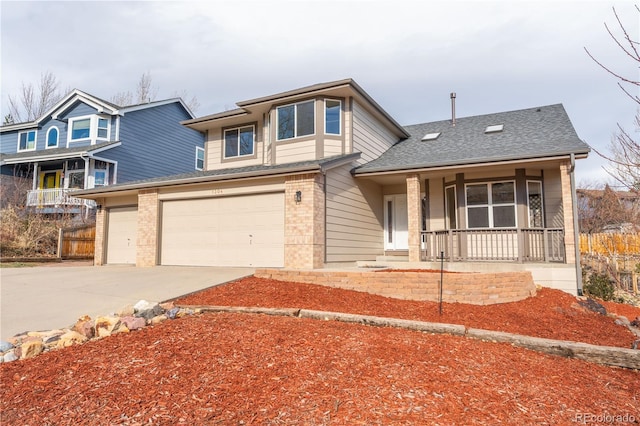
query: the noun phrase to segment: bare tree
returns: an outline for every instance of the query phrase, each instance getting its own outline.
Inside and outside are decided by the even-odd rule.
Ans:
[[[40,82],[35,87],[33,83],[26,84],[22,83],[21,90],[18,98],[8,95],[9,109],[9,113],[4,117],[5,124],[9,124],[34,120],[42,115],[56,103],[60,100],[63,95],[59,91],[59,83],[53,73],[47,71],[41,75]]]
[[[152,85],[152,77],[150,72],[144,72],[140,78],[137,85],[135,94],[130,91],[120,92],[110,98],[110,101],[119,106],[125,106],[150,102],[156,100],[158,93],[158,88]],[[172,97],[181,97],[186,104],[194,113],[200,106],[198,99],[194,96],[189,97],[185,89],[181,92],[175,91],[172,95]]]
[[[632,191],[640,191],[640,142],[632,136],[618,123],[618,131],[610,143],[609,148],[610,153],[602,153],[594,148],[594,151],[607,160],[611,166],[605,170],[617,181]],[[636,65],[640,65],[639,41],[633,39],[627,30],[614,6],[613,10],[621,35],[616,35],[612,29],[605,23],[605,27],[609,35],[615,43]],[[637,104],[635,123],[636,129],[640,129],[640,98],[632,88],[640,86],[640,80],[637,73],[634,77],[627,77],[603,64],[599,61],[585,48],[588,55],[602,68],[618,80],[618,85],[625,94]],[[640,16],[640,8],[635,4],[636,11]]]

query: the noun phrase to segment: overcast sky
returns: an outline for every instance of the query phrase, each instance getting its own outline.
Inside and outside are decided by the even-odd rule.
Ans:
[[[6,114],[7,96],[18,94],[22,83],[37,83],[44,72],[53,72],[63,89],[77,88],[108,100],[117,92],[134,91],[142,73],[150,73],[160,100],[183,91],[199,99],[198,117],[234,108],[234,103],[312,84],[346,78],[352,78],[403,126],[450,118],[450,92],[457,92],[456,110],[459,117],[563,103],[580,138],[598,150],[605,150],[619,124],[636,135],[633,120],[637,107],[617,86],[617,80],[596,65],[584,51],[585,46],[607,66],[637,81],[639,67],[621,51],[607,33],[604,24],[621,34],[611,7],[616,8],[630,35],[638,41],[640,21],[633,2],[588,1],[504,2],[474,1],[266,1],[232,1],[57,2],[0,1],[2,117]],[[603,182],[608,178],[601,168],[605,162],[593,151],[589,159],[578,162],[577,179],[579,184]]]

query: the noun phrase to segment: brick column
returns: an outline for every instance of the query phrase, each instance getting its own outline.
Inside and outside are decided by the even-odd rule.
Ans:
[[[159,211],[158,192],[155,188],[148,190],[140,190],[138,196],[137,237],[136,266],[144,267],[157,265],[158,241],[158,225]]]
[[[325,254],[325,200],[323,175],[318,173],[294,176],[288,177],[285,183],[285,228],[284,267],[292,269],[315,269],[323,267]],[[301,194],[301,202],[295,202],[295,195],[298,190]]]
[[[565,245],[565,258],[567,264],[576,264],[575,252],[576,238],[574,231],[574,223],[571,190],[571,180],[570,171],[571,165],[569,161],[563,161],[560,165],[560,171],[562,198],[564,235]]]
[[[106,208],[102,207],[96,211],[96,223],[94,253],[94,265],[98,266],[102,266],[106,262],[104,250],[104,243],[106,239],[106,231],[107,233],[105,218],[106,220]],[[96,204],[104,207],[104,199],[96,199]]]
[[[410,174],[406,176],[407,194],[408,228],[408,239],[409,261],[412,262],[418,262],[422,259],[420,253],[421,247],[421,229],[422,231],[421,220],[422,217],[421,208],[420,185],[419,174]]]

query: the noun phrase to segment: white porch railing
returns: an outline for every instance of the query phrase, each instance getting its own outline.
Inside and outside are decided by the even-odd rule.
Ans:
[[[95,208],[96,204],[94,200],[86,200],[74,197],[70,195],[74,189],[55,188],[53,189],[48,189],[30,190],[27,194],[27,206],[34,207],[77,207],[84,206],[90,208]]]
[[[536,228],[508,229],[501,229],[446,230],[436,231],[422,231],[423,246],[422,255],[423,260],[432,261],[438,260],[442,251],[446,261],[503,261],[526,262],[565,262],[564,243],[564,231],[560,228]]]

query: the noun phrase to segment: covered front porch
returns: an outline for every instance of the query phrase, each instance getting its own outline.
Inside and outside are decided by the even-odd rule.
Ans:
[[[397,268],[434,268],[445,262],[445,269],[453,271],[531,271],[537,283],[550,283],[554,287],[576,293],[577,283],[574,216],[572,197],[571,164],[568,160],[534,161],[520,163],[471,165],[465,168],[388,173],[365,177],[380,186],[382,193],[382,208],[384,253],[373,262],[358,262],[359,266],[385,266]]]

